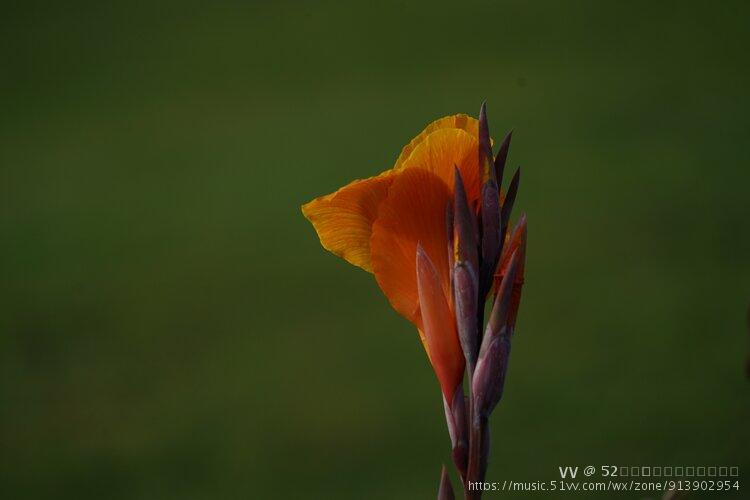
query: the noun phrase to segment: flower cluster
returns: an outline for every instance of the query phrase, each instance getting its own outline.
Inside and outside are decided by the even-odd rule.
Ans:
[[[468,498],[479,498],[481,491],[471,491],[467,484],[484,480],[489,452],[488,417],[501,399],[523,282],[526,245],[526,220],[523,215],[511,230],[510,216],[521,176],[518,169],[504,192],[500,189],[512,134],[508,134],[494,156],[484,104],[477,120],[465,115],[455,115],[436,120],[404,147],[393,168],[373,177],[353,182],[331,194],[317,198],[301,208],[313,225],[324,247],[372,274],[393,307],[416,326],[441,388],[452,447],[452,456]],[[445,473],[439,490],[446,499],[453,496]],[[484,307],[489,297],[493,300],[490,314],[485,326]],[[464,376],[468,377],[468,396],[464,394]]]

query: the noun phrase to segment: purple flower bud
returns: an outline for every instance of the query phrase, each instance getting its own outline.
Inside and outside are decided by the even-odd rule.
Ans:
[[[483,103],[480,109],[478,131],[479,147],[478,158],[482,181],[480,218],[482,230],[481,251],[481,264],[479,272],[479,292],[480,302],[483,302],[491,286],[498,259],[501,253],[503,241],[501,237],[501,224],[498,182],[495,169],[486,111],[486,103]]]
[[[494,179],[488,179],[482,187],[481,200],[482,239],[481,246],[480,292],[480,298],[484,298],[489,290],[502,248],[499,194],[497,184]]]
[[[476,217],[469,205],[462,177],[458,167],[454,167],[454,183],[455,189],[454,210],[452,222],[454,234],[453,233],[455,261],[468,262],[477,273],[478,271],[478,231]]]
[[[486,326],[485,333],[482,344],[480,348],[480,358],[490,338],[499,335],[503,327],[507,326],[512,295],[512,291],[516,278],[519,266],[520,256],[518,251],[514,251],[510,258],[507,270],[497,290],[492,310]]]
[[[468,262],[458,262],[454,265],[453,278],[455,312],[458,335],[465,358],[471,375],[476,364],[479,348],[478,305],[478,279],[475,271]]]
[[[479,166],[482,174],[481,178],[484,182],[489,179],[495,179],[495,172],[492,155],[492,149],[486,110],[486,102],[483,102],[481,106],[478,120],[479,122],[478,129],[479,151]]]
[[[477,418],[488,417],[499,401],[502,395],[510,350],[511,336],[508,321],[513,286],[518,267],[518,253],[513,253],[508,269],[498,290],[482,343],[476,367],[472,379],[472,392],[474,399],[474,413]]]
[[[503,327],[502,331],[491,339],[479,358],[472,381],[472,388],[474,396],[474,410],[478,416],[488,417],[502,397],[505,379],[511,348],[511,338],[506,327]]]

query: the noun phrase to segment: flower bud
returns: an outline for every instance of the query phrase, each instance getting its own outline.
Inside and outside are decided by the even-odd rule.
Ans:
[[[487,348],[483,350],[476,367],[472,382],[475,405],[475,411],[479,416],[488,417],[502,397],[505,379],[511,348],[511,338],[505,326],[502,332],[490,340]]]
[[[506,273],[496,294],[494,305],[486,328],[474,374],[472,378],[472,391],[474,399],[474,411],[476,417],[487,417],[498,403],[502,395],[510,350],[511,335],[508,320],[512,294],[512,290],[518,267],[518,255],[515,251],[512,256]]]
[[[468,262],[458,262],[454,265],[453,276],[453,283],[456,321],[459,339],[469,370],[469,374],[473,373],[476,364],[479,346],[478,309],[478,282],[476,272]]]

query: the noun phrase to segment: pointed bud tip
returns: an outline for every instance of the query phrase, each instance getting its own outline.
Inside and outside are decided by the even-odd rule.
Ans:
[[[503,138],[502,146],[507,148],[511,141],[514,130],[512,129],[509,131],[508,131],[504,139]]]
[[[511,131],[508,131],[501,144],[501,148],[504,150],[504,154],[507,156],[510,144],[512,139],[513,133],[513,129],[509,130]]]
[[[487,109],[486,102],[487,101],[483,102],[480,108],[479,117],[478,119],[481,125],[479,126],[484,125],[486,130],[487,120]]]
[[[503,201],[501,212],[501,219],[504,227],[508,224],[519,186],[520,180],[521,167],[519,166],[514,175],[510,183],[504,200]]]

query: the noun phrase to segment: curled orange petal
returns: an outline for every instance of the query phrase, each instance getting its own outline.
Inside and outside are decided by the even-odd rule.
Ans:
[[[393,168],[398,169],[402,167],[404,162],[410,157],[412,153],[419,144],[423,142],[425,138],[434,132],[441,129],[458,129],[466,132],[476,138],[478,137],[478,120],[465,114],[457,114],[441,118],[432,122],[418,135],[407,144],[402,150]]]
[[[324,248],[367,271],[372,273],[370,243],[372,225],[377,216],[379,206],[386,197],[393,178],[391,170],[377,176],[352,182],[334,193],[320,197],[302,206],[302,212],[312,223]]]

